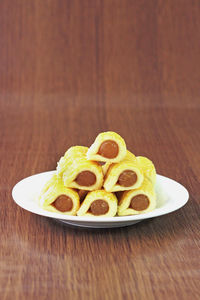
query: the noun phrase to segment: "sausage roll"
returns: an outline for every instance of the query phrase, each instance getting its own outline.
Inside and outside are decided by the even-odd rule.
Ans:
[[[102,168],[97,162],[93,161],[87,161],[86,156],[87,147],[76,146],[71,148],[65,153],[64,157],[62,157],[58,163],[57,169],[57,173],[60,178],[62,178],[64,185],[67,187],[89,191],[99,189],[102,187],[103,181],[103,173]]]
[[[69,215],[76,215],[76,213],[80,206],[80,202],[78,193],[72,189],[68,188],[66,188],[63,184],[61,179],[56,176],[58,175],[54,175],[46,184],[41,192],[41,193],[38,200],[39,200],[39,205],[44,209],[53,212],[58,212],[62,214]]]
[[[93,191],[88,193],[80,208],[77,213],[78,216],[83,216],[108,217],[112,217],[116,215],[117,211],[117,200],[116,196],[112,193],[107,192],[104,190],[96,190],[98,191]]]
[[[103,162],[118,162],[122,160],[126,155],[126,145],[124,140],[121,136],[114,132],[103,132],[98,135],[93,143],[87,152],[87,159],[90,160],[98,161]]]
[[[134,189],[140,187],[143,181],[143,175],[136,160],[122,160],[124,161],[114,164],[112,164],[109,168],[106,174],[104,184],[104,189],[109,192],[114,192],[128,190]]]
[[[152,161],[145,157],[141,156],[137,156],[136,158],[142,171],[144,176],[148,178],[152,183],[154,185],[155,185],[156,179],[156,170],[154,164],[153,165]]]
[[[146,178],[145,177],[142,186],[136,189],[128,191],[123,192],[120,198],[119,202],[118,211],[118,215],[121,216],[132,215],[136,214],[145,213],[153,210],[156,206],[156,195],[155,193],[153,184]]]

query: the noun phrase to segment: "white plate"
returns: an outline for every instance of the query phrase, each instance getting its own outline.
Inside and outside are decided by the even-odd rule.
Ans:
[[[39,207],[36,200],[36,196],[41,190],[46,181],[56,172],[54,171],[50,171],[31,176],[24,179],[17,183],[14,187],[12,191],[12,195],[15,202],[21,207],[26,210],[36,214],[52,218],[54,218],[63,223],[72,225],[76,226],[98,228],[103,228],[120,227],[132,225],[145,219],[156,217],[167,214],[176,210],[180,208],[185,205],[188,200],[189,196],[188,192],[185,187],[173,180],[163,176],[157,175],[156,185],[157,203],[156,209],[154,211],[143,214],[136,215],[130,216],[119,216],[106,218],[104,217],[87,217],[69,216],[47,211]]]

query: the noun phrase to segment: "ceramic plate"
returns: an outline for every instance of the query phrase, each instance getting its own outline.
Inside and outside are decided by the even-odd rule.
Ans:
[[[135,215],[131,216],[119,216],[106,218],[104,217],[87,217],[69,216],[47,211],[38,206],[36,199],[36,197],[41,190],[43,186],[46,182],[56,171],[50,171],[31,176],[24,179],[17,183],[14,187],[12,191],[12,195],[15,202],[21,207],[26,210],[36,214],[56,219],[60,222],[76,226],[98,228],[103,228],[120,227],[132,225],[145,219],[156,217],[167,214],[176,210],[180,208],[185,205],[188,200],[189,196],[188,192],[185,187],[173,180],[163,176],[157,174],[156,183],[157,205],[155,210],[151,212],[144,214]]]

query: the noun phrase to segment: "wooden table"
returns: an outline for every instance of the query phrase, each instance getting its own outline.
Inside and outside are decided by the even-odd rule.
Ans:
[[[72,1],[62,0],[21,0],[11,1],[1,0],[0,5],[0,86],[1,178],[0,191],[1,211],[0,268],[0,299],[137,299],[200,299],[199,285],[200,273],[199,265],[200,141],[200,0],[165,0],[134,1],[128,0],[76,0]],[[126,228],[92,230],[63,226],[50,219],[27,212],[13,202],[11,192],[14,185],[23,178],[36,173],[54,169],[59,158],[70,145],[90,145],[98,133],[107,130],[116,131],[124,137],[130,150],[137,155],[149,156],[155,164],[158,173],[177,180],[189,190],[190,198],[187,205],[174,213],[142,222]]]

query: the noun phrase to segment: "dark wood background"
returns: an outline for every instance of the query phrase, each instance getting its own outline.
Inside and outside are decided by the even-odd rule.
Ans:
[[[0,0],[0,136],[0,214],[1,218],[0,259],[0,299],[155,299],[200,299],[199,285],[200,273],[199,262],[200,144],[200,0],[195,0],[106,0],[18,0],[12,1]],[[81,229],[63,226],[47,218],[35,215],[21,209],[12,200],[11,191],[16,182],[29,175],[54,169],[59,158],[70,145],[90,145],[98,133],[105,130],[114,130],[124,137],[130,150],[137,155],[146,155],[154,161],[158,173],[177,180],[189,190],[190,200],[186,206],[171,214],[142,222],[126,228],[99,230]]]

